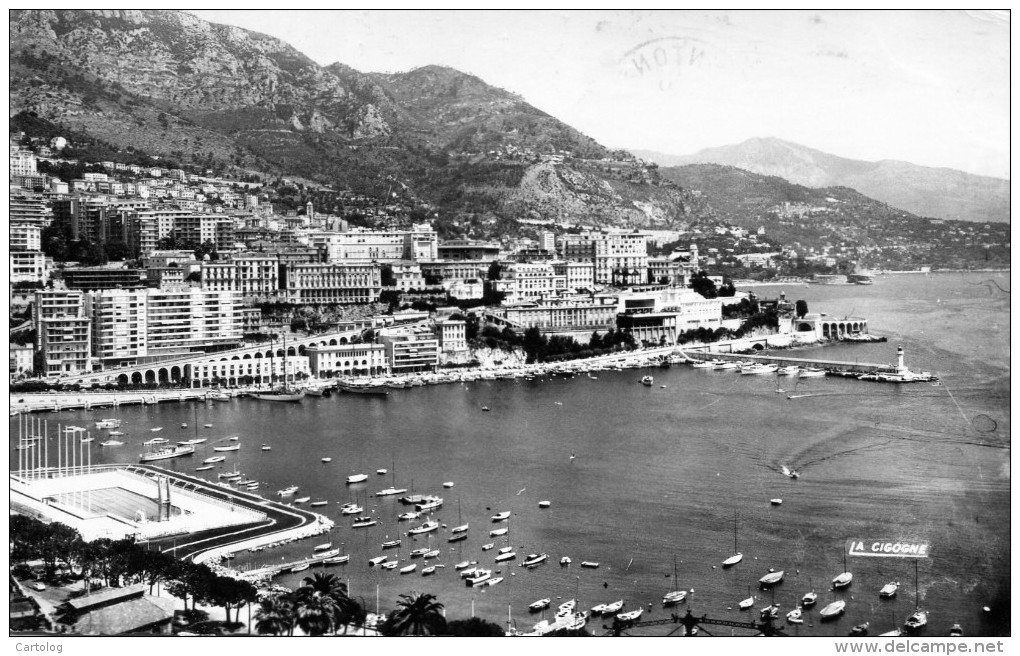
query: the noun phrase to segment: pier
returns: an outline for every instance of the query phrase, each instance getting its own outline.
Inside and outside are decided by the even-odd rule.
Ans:
[[[904,353],[902,347],[897,347],[897,364],[886,363],[886,364],[798,358],[785,356],[763,355],[743,353],[724,353],[697,351],[692,351],[685,354],[689,360],[708,361],[706,360],[746,361],[783,366],[811,367],[825,370],[829,374],[854,377],[873,376],[877,379],[898,382],[908,382],[934,380],[934,376],[927,372],[919,373],[911,372],[904,363]]]
[[[151,405],[159,403],[208,400],[215,393],[207,389],[175,389],[129,392],[96,392],[92,391],[72,392],[11,394],[11,410],[22,413],[32,412],[108,408],[117,407],[121,405]],[[226,394],[237,393],[237,390],[230,391],[224,390]]]

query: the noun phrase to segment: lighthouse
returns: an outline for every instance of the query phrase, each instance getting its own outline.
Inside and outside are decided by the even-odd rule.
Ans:
[[[897,349],[897,370],[901,372],[905,371],[906,367],[904,361],[904,352],[901,344]]]

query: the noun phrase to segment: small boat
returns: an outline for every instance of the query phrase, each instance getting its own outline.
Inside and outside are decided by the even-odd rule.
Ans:
[[[803,622],[802,616],[803,612],[801,608],[796,608],[786,613],[786,619],[788,623],[795,624],[802,624]]]
[[[180,441],[176,442],[180,445],[195,445],[203,443],[208,440],[205,438],[200,438],[198,439],[193,439]]]
[[[488,586],[493,586],[503,581],[505,579],[502,577],[494,577],[496,578],[491,578],[486,581],[484,581],[483,585]]]
[[[460,534],[455,534],[448,537],[447,540],[449,542],[456,542],[464,540],[468,537],[467,533],[458,533]]]
[[[382,469],[377,469],[376,472],[379,475],[385,475],[388,471],[388,470],[384,468]]]
[[[692,368],[707,369],[712,369],[716,366],[713,362],[709,361],[697,361],[692,364]]]
[[[321,457],[321,462],[326,463],[328,463],[332,461],[332,458],[330,457],[323,457],[322,459]]]
[[[686,591],[679,590],[677,580],[678,582],[676,557],[674,553],[674,568],[672,580],[671,590],[664,595],[662,604],[665,606],[669,606],[681,603],[685,599],[687,594]]]
[[[206,465],[195,468],[195,471],[205,471],[210,470],[214,468],[212,465]]]
[[[261,446],[261,450],[264,451],[269,451],[273,448],[269,445],[264,444]]]
[[[328,550],[332,547],[332,543],[325,543],[318,545],[313,548],[313,551],[324,551]]]
[[[778,616],[780,605],[774,603],[760,610],[760,616],[762,620],[770,619],[774,619]]]
[[[343,564],[347,563],[350,559],[350,555],[345,555],[343,556],[336,557],[330,558],[326,558],[323,562],[324,566],[329,566]]]
[[[409,530],[408,533],[411,534],[420,534],[430,532],[435,530],[439,528],[439,522],[435,521],[427,521],[420,526]]]
[[[487,580],[491,577],[491,570],[481,569],[476,569],[472,576],[466,578],[466,586],[475,586]]]
[[[852,628],[848,635],[855,636],[863,635],[867,635],[870,624],[870,622],[864,622],[864,623],[856,625]]]
[[[437,497],[426,497],[424,501],[416,505],[416,509],[421,512],[429,512],[439,508],[443,505],[444,499]]]
[[[599,562],[591,561],[582,561],[581,567],[586,568],[597,568],[601,565]]]
[[[486,412],[490,411],[490,408],[487,406],[482,406],[482,411],[486,411]]]
[[[508,511],[504,511],[492,516],[492,522],[498,522],[503,521],[509,518],[512,512]]]
[[[551,506],[551,502],[547,500],[543,500],[538,503],[539,508],[548,508]]]
[[[560,562],[561,566],[566,566],[572,563],[571,559],[567,556],[563,556],[562,558],[561,556]]]
[[[296,498],[294,501],[295,504],[301,504],[310,501],[311,497],[309,496],[303,496],[305,497]]]
[[[169,442],[169,440],[162,438],[155,438],[148,440],[142,442],[143,446],[148,446],[160,444],[164,444]]]
[[[121,424],[121,420],[113,418],[107,418],[100,421],[95,422],[95,426],[97,429],[118,428]]]
[[[370,566],[376,566],[381,564],[387,560],[389,556],[380,556],[369,559]]]
[[[417,567],[417,563],[412,563],[404,567],[400,568],[400,574],[407,574],[411,573],[415,571]]]
[[[369,527],[377,524],[378,522],[370,517],[358,517],[352,524],[352,528],[358,528]]]
[[[495,547],[493,543],[489,543],[481,546],[482,550],[486,551],[490,550]]]
[[[807,593],[802,597],[801,605],[806,608],[816,605],[818,596],[814,591]]]
[[[469,524],[462,524],[464,525],[457,526],[450,529],[450,534],[459,534],[466,533],[469,529]]]
[[[521,565],[527,568],[531,568],[537,566],[542,563],[548,559],[548,554],[544,553],[540,554],[529,554]]]
[[[799,376],[803,378],[806,377],[821,377],[826,375],[826,371],[822,369],[808,367],[806,368],[801,368],[798,373]]]
[[[781,376],[790,376],[795,375],[799,372],[799,367],[795,365],[788,366],[784,366],[779,368],[776,373]]]
[[[500,528],[498,529],[494,529],[489,532],[490,537],[494,537],[501,536],[507,533],[508,529],[506,528]]]
[[[654,378],[651,376],[645,376],[640,379],[641,384],[650,387],[654,384]]]
[[[411,558],[415,558],[423,556],[431,550],[427,547],[422,548],[411,550],[409,554]]]
[[[356,474],[348,476],[346,480],[346,484],[353,484],[363,482],[369,477],[365,474]]]
[[[618,601],[605,605],[602,611],[602,615],[610,615],[618,613],[621,610],[625,603],[623,600],[618,600]]]
[[[495,557],[495,562],[501,562],[514,559],[516,558],[516,553],[512,551],[504,551],[500,550],[502,551]]]
[[[408,489],[400,489],[390,487],[392,488],[387,488],[376,493],[376,496],[390,496],[404,493]]]
[[[455,483],[451,481],[447,481],[449,482],[445,482],[442,484],[444,488],[450,488],[454,487]]]
[[[213,424],[209,423],[202,425],[206,428],[212,428],[213,426]]]
[[[842,600],[837,600],[824,607],[819,613],[820,617],[822,621],[833,619],[843,614],[846,604],[846,602]]]
[[[398,540],[393,540],[385,542],[381,545],[383,549],[395,548],[400,546],[402,540],[396,539]]]
[[[759,583],[762,587],[766,587],[780,583],[783,579],[785,573],[782,569],[778,571],[770,572],[759,579]]]
[[[909,630],[917,630],[927,625],[927,612],[916,608],[914,613],[909,616],[904,625],[905,628]]]
[[[895,596],[898,590],[899,584],[898,582],[891,582],[883,586],[879,592],[880,598],[891,598]]]
[[[364,508],[360,506],[355,503],[347,503],[340,507],[341,514],[348,515],[354,514],[358,514],[364,511]]]
[[[260,483],[256,481],[254,481],[249,483],[244,486],[248,491],[253,491],[259,488]],[[317,505],[314,503],[310,505]]]
[[[202,461],[207,464],[221,462],[225,461],[226,457],[224,456],[213,456]]]
[[[187,428],[188,426],[188,424],[187,423],[183,423],[179,426],[183,429]]]
[[[635,621],[640,618],[643,612],[643,609],[639,608],[637,609],[626,613],[622,613],[617,615],[617,619],[623,622],[630,622]]]
[[[427,552],[422,555],[423,559],[428,560],[439,556],[441,552],[437,549],[427,551]]]
[[[529,604],[529,610],[533,612],[537,612],[549,607],[551,603],[551,598],[543,598],[545,599],[538,600]]]
[[[777,506],[781,505],[783,502],[781,498],[774,498],[770,499],[770,504]]]
[[[414,511],[406,512],[398,516],[398,520],[402,521],[418,519],[422,514],[422,513]]]
[[[462,561],[454,565],[455,570],[461,570],[466,568],[470,566],[470,561]]]
[[[300,487],[295,485],[296,486],[291,486],[277,492],[278,495],[283,496],[287,496],[295,493]]]
[[[956,623],[951,628],[949,634],[950,637],[963,637],[963,630],[960,624]]]
[[[297,573],[309,569],[310,565],[309,563],[302,563],[290,569],[290,573]]]
[[[212,449],[217,452],[227,452],[238,451],[240,447],[240,444],[236,444],[232,445],[222,446],[216,446]]]
[[[328,505],[328,500],[317,500],[310,503],[311,508],[312,507],[321,507],[327,505]]]
[[[107,433],[111,436],[121,436],[125,434],[124,432],[116,430],[114,430]]]
[[[722,566],[725,568],[731,567],[742,560],[742,553],[737,550],[737,518],[736,511],[734,511],[734,554],[723,561]]]
[[[150,432],[158,432],[163,430],[163,428],[161,427],[155,427],[150,429]]]
[[[397,568],[399,562],[395,561],[387,561],[389,562],[382,563],[381,567],[384,569],[391,570]]]
[[[741,601],[740,601],[738,605],[741,610],[746,610],[750,608],[754,605],[754,597],[748,597]]]
[[[847,587],[852,584],[853,574],[847,570],[846,561],[846,550],[844,546],[843,555],[844,571],[832,580],[833,589],[839,589]]]
[[[564,614],[569,614],[573,612],[576,607],[576,599],[571,599],[559,605],[557,615]]]

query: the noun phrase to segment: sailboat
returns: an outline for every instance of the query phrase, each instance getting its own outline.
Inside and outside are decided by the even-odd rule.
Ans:
[[[495,559],[495,562],[502,562],[508,560],[516,559],[516,554],[510,545],[510,533],[509,520],[506,530],[507,542],[507,546],[500,549],[498,554]]]
[[[286,336],[283,340],[284,365],[283,384],[282,389],[273,390],[265,392],[258,392],[252,395],[258,400],[284,402],[299,402],[305,397],[305,390],[290,391],[287,382],[287,359]],[[273,351],[271,349],[271,371],[275,371]]]
[[[453,542],[462,540],[467,538],[467,532],[470,524],[461,524],[462,519],[461,514],[461,507],[460,500],[458,497],[458,525],[449,530],[451,534],[447,542]]]
[[[407,492],[406,488],[399,489],[395,487],[395,458],[393,459],[392,474],[393,477],[391,487],[381,490],[376,493],[376,496],[390,496]],[[361,474],[366,478],[361,480],[367,479],[367,475]],[[385,470],[377,470],[381,471],[385,472]]]
[[[733,566],[742,560],[742,553],[737,551],[737,520],[736,511],[734,511],[734,554],[722,562],[724,568]]]
[[[904,625],[907,630],[916,630],[924,627],[927,623],[927,615],[926,611],[922,610],[919,605],[918,578],[918,564],[915,558],[915,612],[909,616]]]
[[[832,582],[834,589],[839,589],[847,587],[852,583],[853,578],[853,574],[847,570],[846,563],[846,549],[844,544],[843,557],[844,571],[834,578]]]
[[[676,557],[674,553],[674,569],[671,590],[664,595],[662,602],[664,606],[670,606],[678,604],[684,601],[687,595],[686,591],[680,590],[678,589],[677,578],[677,572]]]
[[[740,601],[738,605],[741,610],[745,610],[751,608],[754,604],[754,598],[750,591],[750,584],[748,587],[748,592],[749,596],[741,601]]]

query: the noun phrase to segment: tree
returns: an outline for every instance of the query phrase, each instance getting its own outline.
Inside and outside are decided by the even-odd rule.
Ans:
[[[477,617],[460,620],[454,620],[447,623],[447,628],[445,635],[460,637],[500,637],[505,636],[505,631],[500,625]]]
[[[487,280],[493,281],[496,280],[501,280],[502,267],[498,261],[493,261],[490,265],[487,272]]]
[[[691,284],[691,288],[706,299],[716,298],[718,294],[714,283],[707,275],[704,271],[700,271],[692,277]]]
[[[295,625],[296,611],[292,598],[287,595],[273,595],[262,600],[255,614],[255,630],[260,634],[285,635],[293,635],[293,630]]]
[[[385,264],[380,267],[381,285],[384,287],[391,287],[396,285],[395,277],[394,277],[392,265],[388,264]]]
[[[398,636],[403,635],[438,635],[442,633],[447,625],[445,619],[442,615],[443,605],[437,601],[435,596],[427,593],[423,594],[413,593],[402,595],[397,603],[398,609],[389,615],[380,630],[386,635]]]
[[[185,280],[186,282],[190,282],[201,283],[202,279],[202,275],[200,271],[194,271],[189,273]]]
[[[297,626],[310,635],[323,635],[327,633],[334,633],[339,626],[346,626],[352,621],[362,619],[364,615],[359,604],[348,596],[347,585],[334,575],[318,573],[313,576],[304,578],[302,586],[295,593]]]
[[[808,303],[804,300],[797,300],[795,305],[796,307],[796,314],[797,318],[803,318],[808,312]]]

